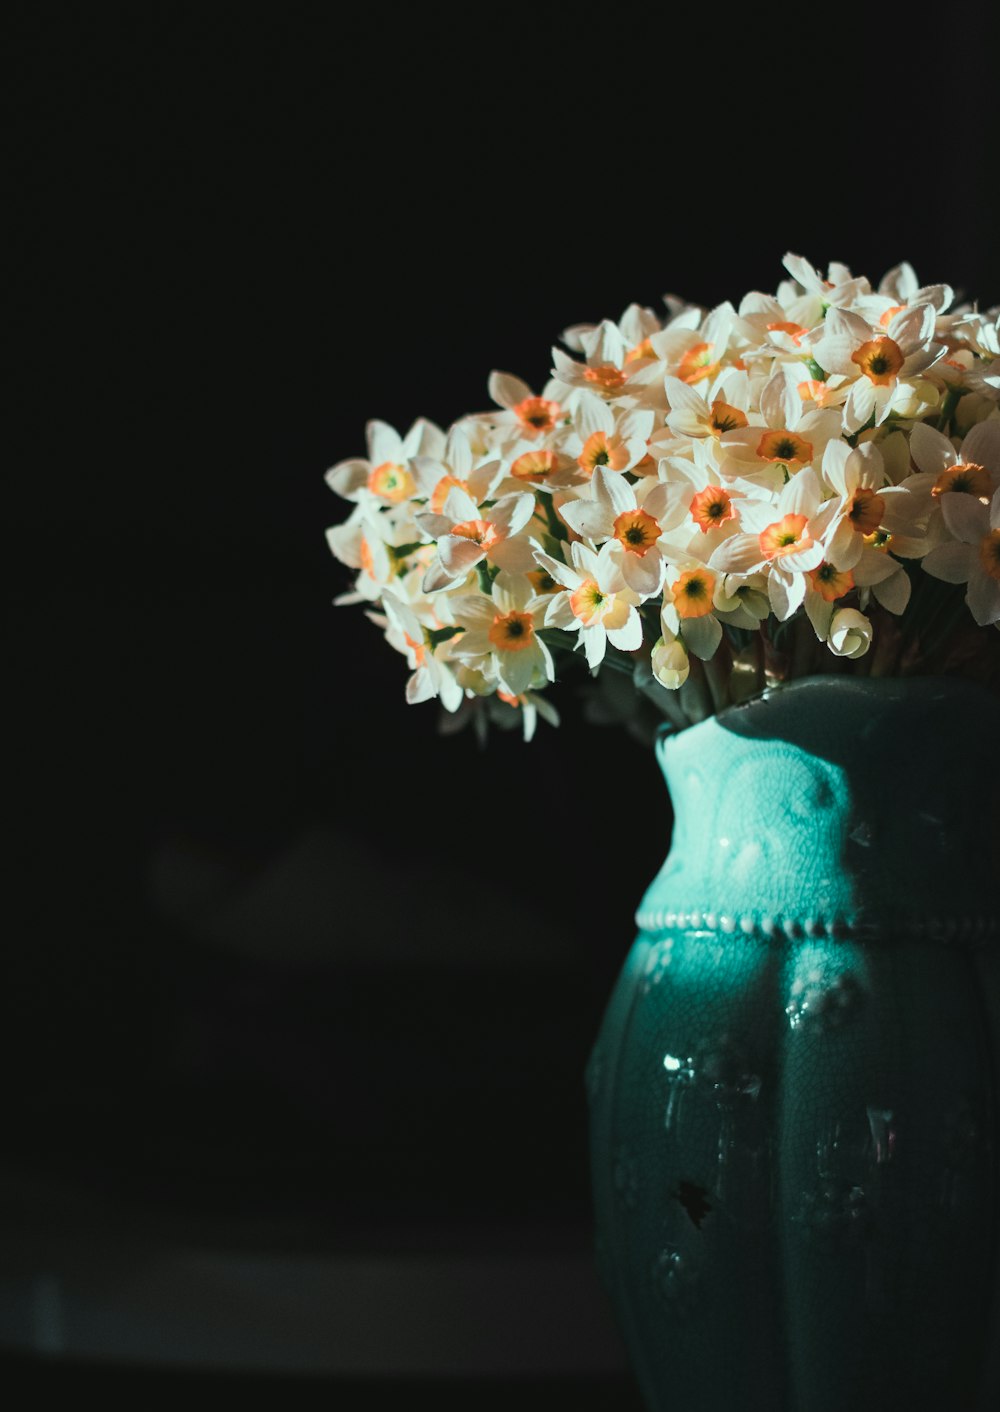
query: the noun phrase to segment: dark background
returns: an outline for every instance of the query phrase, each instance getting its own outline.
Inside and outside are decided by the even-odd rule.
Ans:
[[[486,405],[489,369],[512,370],[539,388],[561,329],[675,292],[707,304],[778,284],[786,248],[878,278],[900,259],[991,304],[1000,299],[987,116],[960,53],[925,57],[917,83],[894,51],[864,62],[827,35],[745,36],[709,22],[678,48],[666,16],[483,15],[483,36],[433,11],[332,20],[286,8],[251,24],[239,10],[151,6],[114,22],[22,15],[7,55],[12,109],[8,385],[20,435],[7,469],[9,935],[3,1009],[7,1212],[50,1250],[85,1227],[116,1238],[307,1250],[556,1249],[586,1239],[588,1217],[582,1068],[609,988],[631,940],[632,910],[667,848],[669,808],[650,756],[622,732],[583,723],[571,693],[558,698],[566,723],[525,747],[515,735],[439,737],[436,706],[405,707],[405,667],[358,610],[330,606],[348,582],[322,534],[347,511],[322,482],[329,464],[363,452],[366,419],[449,421]]]

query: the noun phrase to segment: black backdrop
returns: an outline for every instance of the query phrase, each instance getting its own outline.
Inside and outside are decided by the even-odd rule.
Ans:
[[[990,215],[996,176],[986,114],[958,54],[925,58],[911,90],[902,83],[914,63],[891,48],[863,57],[825,35],[695,40],[673,49],[668,18],[646,33],[634,15],[571,23],[563,12],[495,19],[495,33],[422,12],[336,20],[285,7],[250,25],[237,9],[156,7],[117,20],[21,18],[9,64],[14,103],[11,390],[24,432],[8,468],[8,857],[12,914],[4,994],[8,1152],[28,1209],[52,1180],[138,1230],[238,1226],[241,1236],[398,1247],[427,1226],[487,1242],[521,1223],[549,1233],[587,1221],[581,1065],[630,936],[632,908],[663,854],[670,822],[660,780],[649,773],[638,813],[629,781],[652,764],[624,734],[583,724],[571,698],[559,733],[541,725],[536,742],[438,737],[435,707],[406,708],[403,666],[357,610],[330,606],[347,582],[322,533],[345,512],[321,478],[331,462],[362,451],[366,419],[448,421],[484,405],[493,366],[542,384],[559,330],[676,292],[709,304],[778,282],[786,248],[877,277],[900,258],[993,304],[1000,296]],[[582,845],[594,835],[608,845],[594,867]]]

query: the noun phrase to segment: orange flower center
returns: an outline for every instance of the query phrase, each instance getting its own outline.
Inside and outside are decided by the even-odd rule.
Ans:
[[[806,328],[793,322],[785,321],[778,321],[770,323],[766,326],[768,331],[779,331],[785,333],[790,336],[795,345],[799,346],[801,336],[809,331]]]
[[[614,536],[624,547],[626,551],[642,557],[655,545],[661,534],[661,529],[656,519],[641,509],[619,514],[614,522]]]
[[[891,385],[905,362],[903,352],[894,340],[886,336],[866,342],[859,347],[852,356],[852,360],[875,385]]]
[[[569,600],[571,610],[576,618],[586,627],[599,622],[610,612],[614,605],[614,595],[603,593],[595,581],[587,580],[574,591]]]
[[[528,613],[513,611],[504,615],[496,615],[488,632],[489,639],[499,651],[520,651],[530,646],[534,640],[533,616]]]
[[[485,551],[497,542],[498,536],[494,526],[489,521],[476,519],[454,525],[449,533],[464,538],[479,544]]]
[[[604,466],[611,470],[620,471],[628,464],[629,457],[627,448],[615,438],[611,438],[603,431],[596,431],[587,439],[578,458],[579,467],[590,477],[598,466]]]
[[[766,560],[773,561],[812,546],[813,540],[808,528],[808,518],[801,514],[786,514],[783,519],[768,526],[759,536],[759,543],[762,554]]]
[[[823,381],[814,379],[801,382],[797,385],[797,392],[803,402],[813,401],[822,406],[828,391],[827,386]]]
[[[937,479],[932,490],[934,497],[947,492],[959,492],[971,494],[977,497],[989,497],[992,489],[992,477],[990,471],[978,463],[958,463],[944,471]]]
[[[694,496],[690,504],[690,512],[704,534],[729,520],[736,519],[729,494],[721,487],[710,485]]]
[[[363,536],[360,541],[359,551],[360,565],[363,571],[368,574],[371,578],[375,579],[374,562],[371,547]]]
[[[523,400],[514,406],[512,410],[528,436],[535,436],[552,431],[556,426],[562,410],[557,402],[533,396]]]
[[[511,467],[511,473],[514,477],[527,480],[543,480],[556,469],[556,453],[550,450],[541,449],[536,451],[524,453],[515,460]]]
[[[795,433],[780,430],[766,432],[761,437],[756,450],[757,456],[770,462],[782,463],[799,469],[813,460],[813,447],[811,443]]]
[[[507,692],[498,689],[496,693],[497,698],[512,707],[516,709],[520,707],[522,699]]]
[[[452,475],[445,475],[436,484],[429,499],[429,509],[435,513],[442,513],[444,504],[451,489],[455,487],[463,487],[464,483],[460,478]]]
[[[716,399],[712,404],[710,426],[711,433],[717,437],[721,437],[724,433],[748,426],[748,420],[746,416],[741,410],[726,403],[720,399]]]
[[[603,391],[614,391],[621,387],[626,381],[626,374],[613,364],[608,363],[600,365],[585,367],[583,374],[584,379]]]
[[[994,529],[984,537],[980,544],[979,549],[981,561],[988,575],[1000,582],[1000,529]]]
[[[533,584],[536,594],[549,594],[559,591],[560,586],[545,569],[540,568],[526,573],[526,578]]]
[[[707,615],[712,611],[715,575],[706,569],[697,568],[682,573],[674,583],[671,590],[675,608],[680,618],[697,618]]]
[[[685,382],[692,385],[711,377],[718,369],[721,363],[711,361],[715,345],[706,341],[693,346],[681,357],[677,371],[678,377]]]
[[[882,530],[877,530],[864,536],[864,542],[871,547],[882,552],[888,552],[888,546],[892,538],[891,534]]]
[[[885,499],[869,488],[859,488],[853,494],[847,514],[855,529],[864,535],[870,534],[878,529],[885,512]]]
[[[808,576],[812,583],[813,589],[829,602],[835,601],[851,590],[856,585],[851,570],[839,571],[833,565],[825,561],[817,569],[808,572]]]
[[[381,498],[391,503],[398,503],[410,497],[415,489],[415,482],[407,469],[402,465],[390,462],[384,462],[370,470],[367,484],[370,491]]]
[[[904,304],[898,306],[894,306],[886,310],[880,317],[880,324],[883,328],[887,328],[897,314],[903,311],[906,307]]]
[[[625,362],[629,363],[642,360],[656,359],[656,354],[649,337],[646,337],[626,354]]]

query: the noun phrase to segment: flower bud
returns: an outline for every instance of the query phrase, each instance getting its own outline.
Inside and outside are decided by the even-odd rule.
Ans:
[[[865,655],[871,644],[873,632],[871,623],[865,615],[854,609],[842,608],[834,613],[830,624],[828,646],[835,655],[854,659]]]
[[[690,671],[688,656],[682,643],[672,635],[668,638],[661,637],[654,645],[651,656],[651,666],[654,678],[663,686],[669,690],[678,690],[687,679]]]

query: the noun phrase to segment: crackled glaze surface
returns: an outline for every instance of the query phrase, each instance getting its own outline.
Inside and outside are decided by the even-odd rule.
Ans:
[[[831,678],[805,681],[660,742],[658,752],[677,815],[671,851],[638,910],[641,929],[611,998],[587,1073],[599,1261],[647,1401],[655,1412],[866,1412],[870,1409],[992,1409],[1000,1404],[998,1111],[1000,1036],[1000,715],[995,698],[968,684],[939,680],[894,682]]]

